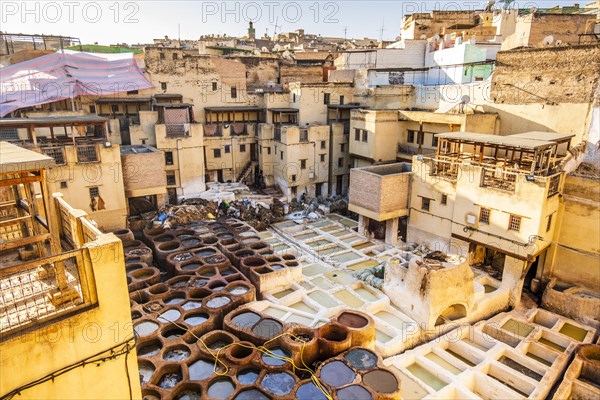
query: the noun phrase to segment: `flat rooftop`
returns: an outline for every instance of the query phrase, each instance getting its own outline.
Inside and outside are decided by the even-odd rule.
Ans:
[[[218,106],[216,107],[204,107],[205,111],[214,112],[236,111],[261,111],[265,109],[263,107],[255,106]]]
[[[360,168],[356,168],[353,170],[363,171],[382,176],[392,175],[405,173],[409,173],[412,171],[412,167],[410,163],[395,163],[391,164],[372,166]]]
[[[39,127],[63,126],[80,125],[103,124],[109,120],[108,119],[100,116],[92,115],[87,116],[75,116],[53,117],[14,118],[0,118],[0,128]]]
[[[26,171],[43,169],[55,165],[54,158],[20,147],[4,141],[0,141],[0,174],[14,173],[20,171]]]
[[[449,132],[434,135],[438,138],[442,139],[460,141],[468,143],[477,143],[500,146],[527,149],[533,150],[541,148],[550,147],[556,145],[556,141],[548,141],[537,139],[531,139],[520,137],[516,137],[513,135],[505,136],[501,136],[490,134],[467,132]]]
[[[138,154],[159,153],[160,151],[150,146],[146,145],[121,145],[120,148],[121,155]]]

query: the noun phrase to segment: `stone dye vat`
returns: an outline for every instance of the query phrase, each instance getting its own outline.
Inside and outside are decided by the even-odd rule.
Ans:
[[[553,399],[596,399],[600,398],[600,345],[589,344],[580,346],[577,350],[575,358],[568,368],[560,385],[554,395]]]
[[[420,346],[401,355],[385,359],[383,363],[401,373],[403,389],[414,398],[442,398],[447,399],[478,398],[531,399],[545,398],[562,374],[571,354],[580,343],[590,343],[594,335],[594,330],[542,309],[533,309],[524,314],[515,311],[500,314],[486,321],[481,321],[469,329],[456,329],[434,341]],[[578,329],[574,334],[571,326],[586,332],[582,337]],[[568,330],[563,329],[568,323]]]

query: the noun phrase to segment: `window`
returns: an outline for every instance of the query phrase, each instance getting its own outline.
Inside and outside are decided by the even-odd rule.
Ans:
[[[325,154],[320,154],[320,162],[325,162]]]
[[[178,58],[178,53],[173,53],[172,55],[172,59],[175,60],[179,59]]]
[[[548,194],[548,197],[551,197],[559,192],[560,175],[557,175],[550,178]]]
[[[296,180],[296,176],[294,173],[291,177],[292,182],[295,182]]]
[[[167,185],[171,186],[176,185],[176,177],[174,172],[171,171],[166,173],[166,177]]]
[[[224,152],[225,154],[229,154],[231,150],[231,146],[229,145],[225,145],[224,148]]]
[[[135,95],[139,93],[138,90],[129,90],[131,91],[127,91],[127,95]]]
[[[63,189],[67,188],[68,186],[68,185],[67,181],[61,181],[60,184],[60,188]]]
[[[65,155],[63,147],[51,147],[47,148],[42,148],[42,152],[46,155],[50,157],[54,158],[56,164],[59,165],[65,165],[66,163]]]
[[[280,151],[280,159],[283,160],[283,151]]]
[[[119,112],[119,106],[115,104],[111,105],[111,110],[114,114],[115,113]]]
[[[164,82],[159,83],[161,84],[161,90],[166,91],[167,89],[167,84],[168,83]]]
[[[414,143],[415,137],[415,131],[411,130],[408,130],[407,135],[407,143]]]
[[[214,158],[220,158],[221,156],[221,150],[219,149],[213,149],[213,154]]]
[[[165,59],[165,55],[162,51],[160,54],[159,52],[159,59]]]
[[[508,228],[509,230],[518,231],[516,232],[520,231],[521,221],[522,218],[520,216],[512,215],[511,213],[509,220],[509,224]]]
[[[244,144],[240,144],[240,151],[241,153],[246,152],[246,145]]]
[[[417,140],[417,144],[423,145],[424,143],[424,132],[418,132]]]
[[[296,103],[296,95],[297,94],[293,93],[292,98],[292,102],[295,103]]]
[[[421,201],[422,199],[421,209],[424,211],[429,211],[430,209],[430,205],[431,199],[427,198],[422,198]]]
[[[217,91],[217,82],[212,82],[212,89],[213,91]]]
[[[320,141],[320,147],[321,149],[325,149],[326,147],[326,141]]]
[[[437,134],[433,134],[432,139],[432,145],[433,147],[437,147],[438,146],[438,142],[439,140],[437,136],[435,135]]]
[[[99,162],[98,157],[96,145],[81,145],[77,147],[77,163]]]
[[[345,143],[341,143],[343,144],[340,144],[340,151],[343,152],[345,151]]]
[[[342,94],[339,98],[339,104],[342,105],[344,104],[344,97]]]
[[[232,87],[231,90],[231,98],[233,99],[237,98],[237,89],[236,87]]]
[[[92,114],[96,114],[96,106],[94,105],[90,105],[89,108],[89,112]]]
[[[292,187],[291,190],[292,196],[295,198],[297,195],[297,187]]]
[[[341,168],[343,167],[344,163],[344,158],[339,158],[338,161],[338,167]]]
[[[552,224],[553,214],[552,214],[548,215],[546,230],[546,232],[549,232],[551,229]]]
[[[100,197],[98,196],[100,196],[99,192],[99,188],[97,187],[90,187],[89,190],[90,198]]]
[[[360,129],[356,129],[355,127],[355,131],[354,140],[356,141],[360,141]]]
[[[330,94],[328,93],[324,93],[324,104],[326,105],[330,104]]]
[[[480,210],[479,221],[480,223],[485,224],[489,224],[491,211],[489,208],[483,208],[483,206]]]
[[[270,155],[271,153],[271,148],[269,147],[267,147],[267,154]]]
[[[362,142],[368,142],[368,131],[364,130],[362,132]]]
[[[443,205],[447,205],[447,200],[448,198],[446,194],[442,194],[441,199],[441,204]]]
[[[173,156],[173,152],[171,151],[166,151],[165,154],[165,164],[168,165],[173,165],[174,163]]]
[[[306,169],[306,161],[307,161],[306,159],[302,159],[301,161],[300,159],[300,168],[302,169]]]

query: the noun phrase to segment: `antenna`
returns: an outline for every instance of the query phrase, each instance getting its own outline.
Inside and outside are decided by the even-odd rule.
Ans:
[[[348,26],[345,26],[344,29],[344,39],[346,42],[347,38],[347,32]]]
[[[380,29],[380,42],[383,42],[383,36],[385,29],[385,23],[383,18],[382,23],[382,25]]]
[[[471,99],[469,95],[462,95],[458,107],[458,113],[463,114],[465,113],[465,106],[466,108],[469,102],[470,104]]]
[[[276,23],[271,25],[274,26],[274,34],[273,32],[274,37],[276,36],[277,28],[281,28],[278,24],[278,17],[277,17],[275,22]]]
[[[181,42],[180,28],[180,24],[178,24],[178,40],[180,44]]]

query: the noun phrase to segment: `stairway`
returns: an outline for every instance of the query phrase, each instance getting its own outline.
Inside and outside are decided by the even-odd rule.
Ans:
[[[250,174],[253,170],[254,163],[250,160],[244,167],[238,176],[236,182],[238,182],[243,183],[244,181]]]

